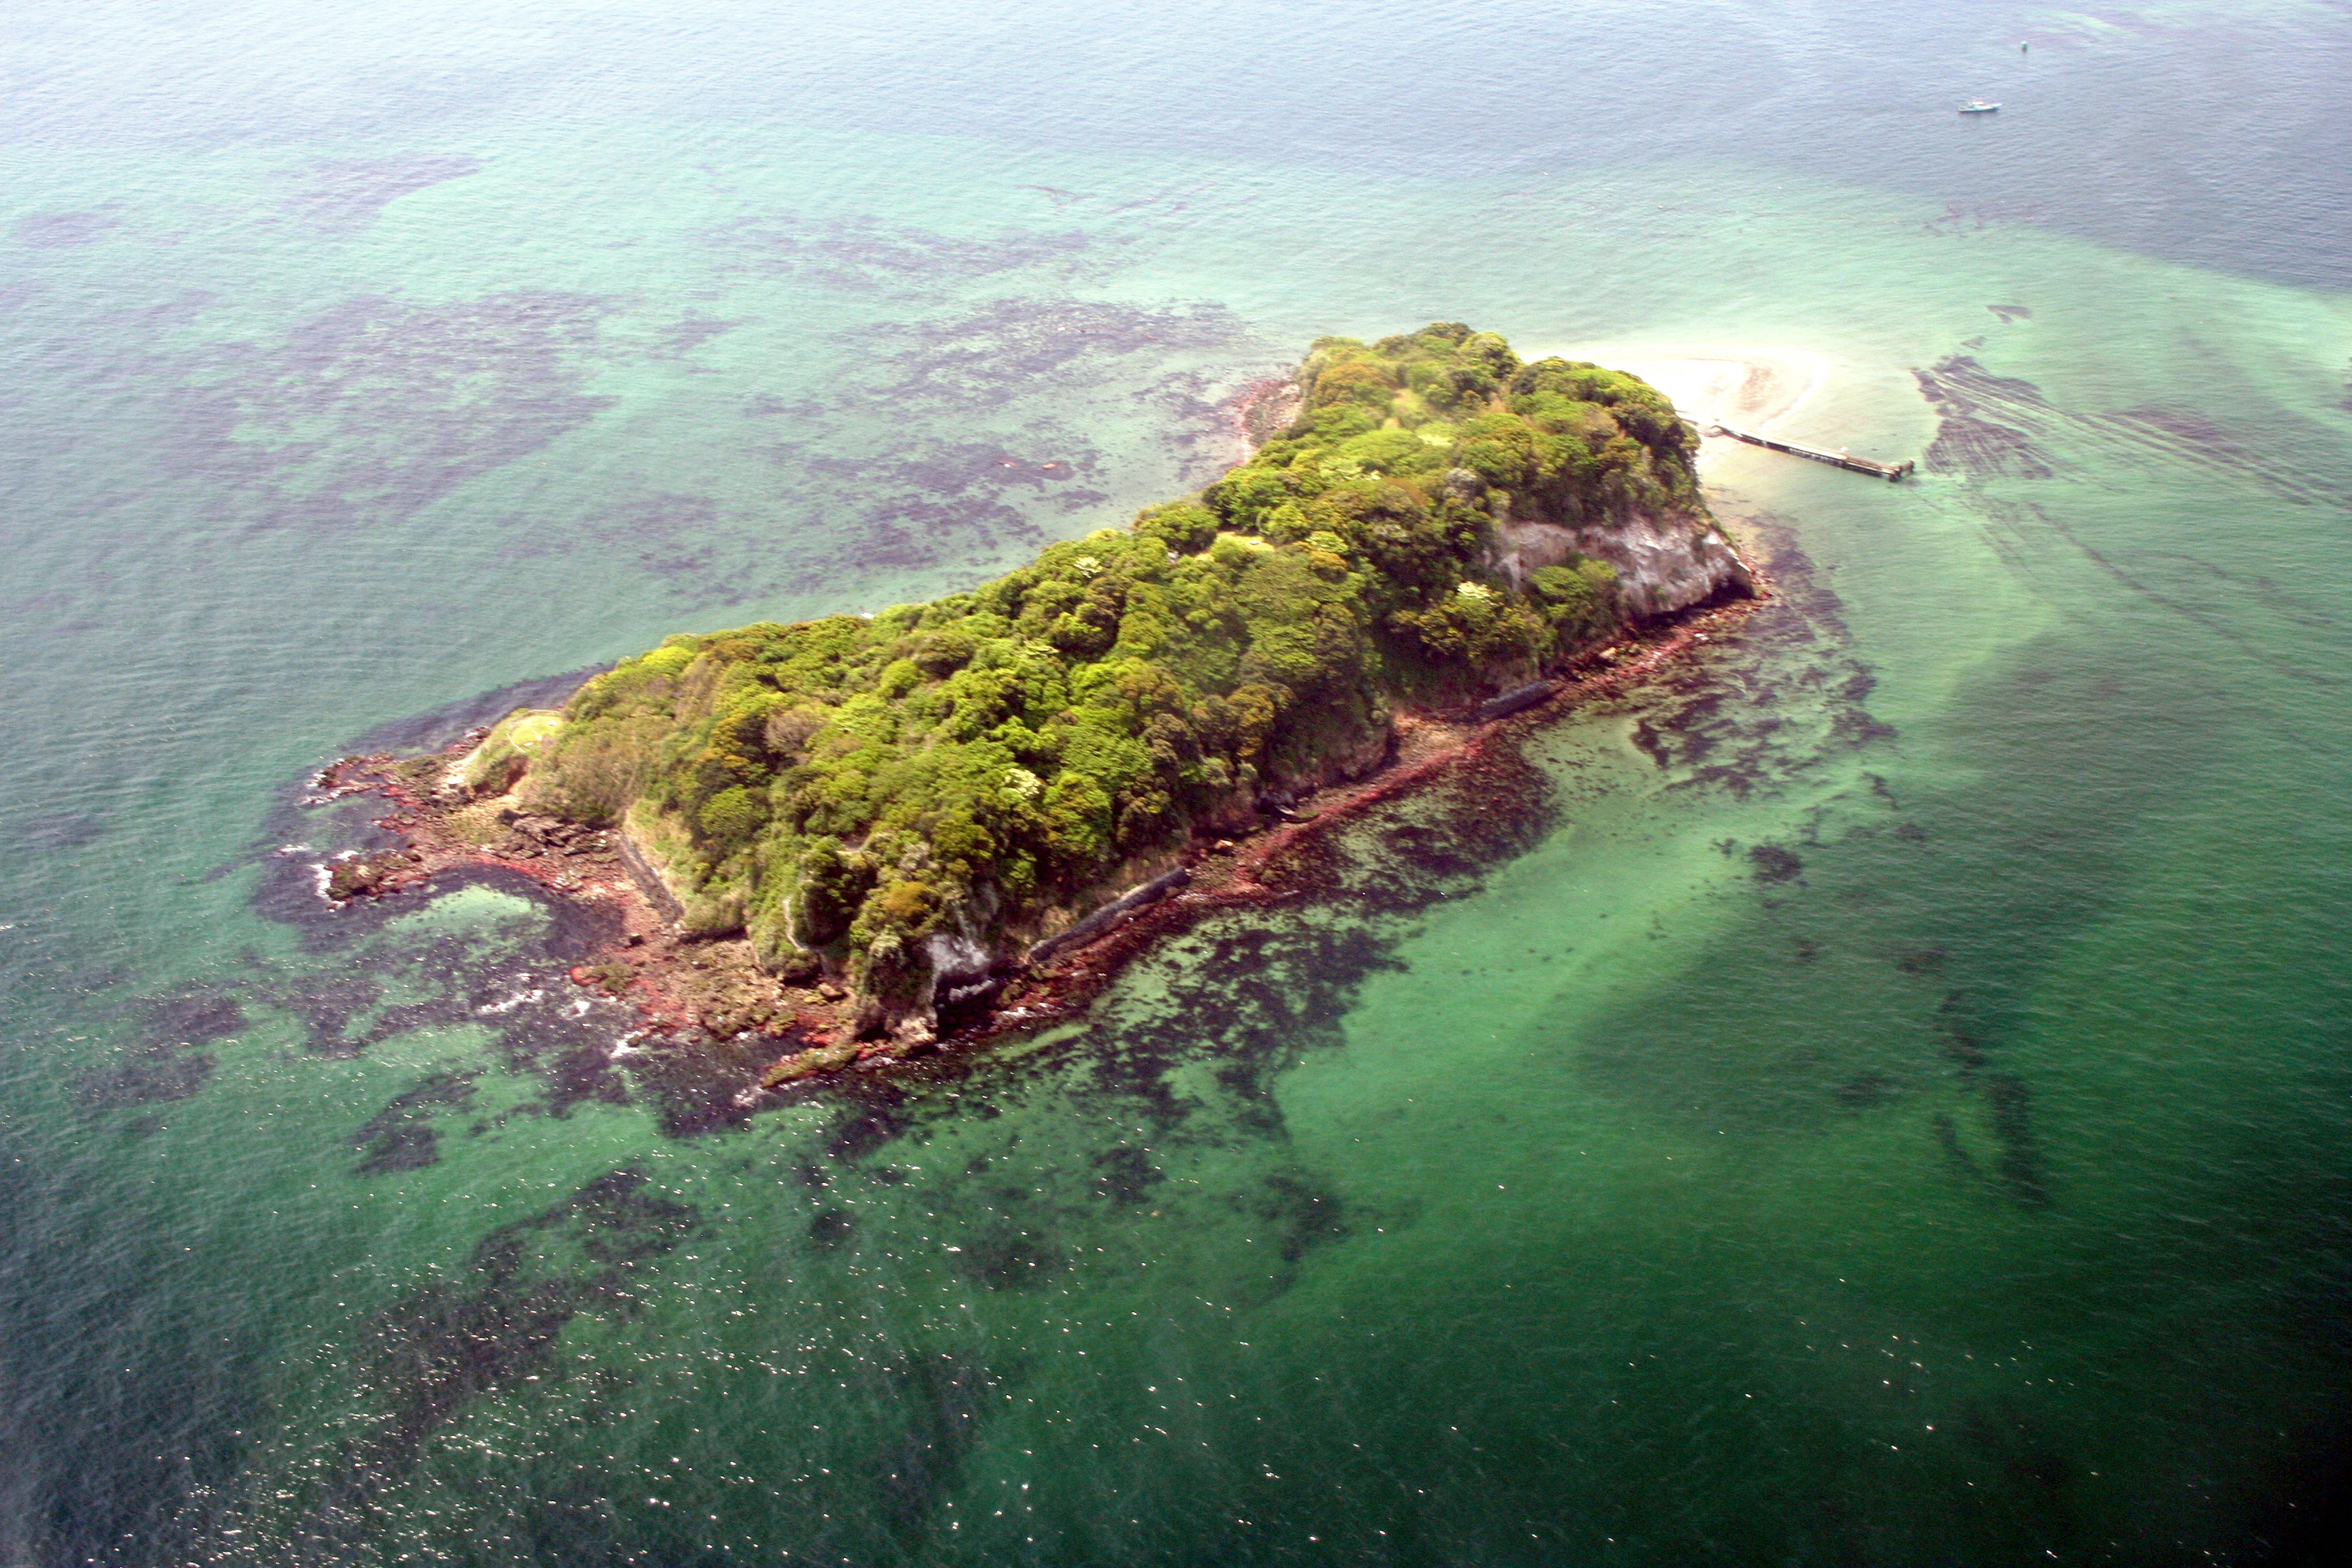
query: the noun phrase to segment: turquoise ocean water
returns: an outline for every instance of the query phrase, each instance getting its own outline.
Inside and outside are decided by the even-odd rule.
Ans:
[[[1684,6],[1491,4],[866,5],[29,2],[0,20],[0,1563],[1832,1564],[2329,1562],[2352,1441],[2352,1051],[2346,961],[2352,649],[2352,17],[2341,5]],[[665,1048],[561,980],[599,930],[491,877],[331,918],[310,894],[310,862],[371,834],[364,809],[299,805],[309,773],[359,741],[424,744],[670,633],[928,597],[1205,479],[1234,457],[1226,400],[1327,331],[1378,336],[1435,318],[1503,331],[1528,355],[1595,345],[1725,343],[1817,355],[1829,374],[1788,432],[1925,466],[1901,488],[1752,452],[1714,471],[1717,509],[1782,586],[1776,603],[1658,686],[1540,733],[1507,795],[1439,794],[1357,830],[1328,898],[1198,931],[1126,976],[1087,1023],[903,1081],[844,1087],[746,1115],[728,1047]]]

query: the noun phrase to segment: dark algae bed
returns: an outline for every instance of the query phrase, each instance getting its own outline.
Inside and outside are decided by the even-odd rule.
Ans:
[[[1664,617],[1752,590],[1752,580],[1701,501],[1691,465],[1696,439],[1663,395],[1634,376],[1556,358],[1524,364],[1500,337],[1443,322],[1380,342],[1318,340],[1296,378],[1255,405],[1289,417],[1241,465],[1194,496],[1142,510],[1130,526],[1048,546],[1029,566],[926,605],[680,637],[586,680],[560,710],[516,710],[464,752],[338,778],[388,777],[442,847],[520,848],[562,888],[626,899],[628,879],[667,920],[574,977],[621,994],[650,958],[667,971],[733,969],[731,996],[684,1006],[697,1021],[793,1038],[782,1076],[841,1065],[870,1040],[903,1051],[934,1040],[942,1007],[984,1007],[1029,959],[1088,938],[1190,878],[1187,862],[1215,843],[1299,814],[1307,795],[1383,770],[1409,738],[1447,715],[1496,716],[1549,693],[1546,680]],[[325,890],[339,899],[420,881],[425,857],[414,849],[338,863]]]

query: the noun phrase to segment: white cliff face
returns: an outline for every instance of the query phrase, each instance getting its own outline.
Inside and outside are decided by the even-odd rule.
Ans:
[[[1750,572],[1714,526],[1682,516],[1653,517],[1636,512],[1617,521],[1571,527],[1553,523],[1511,520],[1497,524],[1498,566],[1517,585],[1528,574],[1580,554],[1604,562],[1615,569],[1619,598],[1628,613],[1643,618],[1666,614],[1703,602],[1728,586],[1752,586]]]

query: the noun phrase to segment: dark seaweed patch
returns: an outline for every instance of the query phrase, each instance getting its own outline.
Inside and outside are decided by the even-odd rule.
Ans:
[[[850,459],[821,455],[812,448],[782,445],[772,451],[772,459],[823,476],[863,498],[861,535],[850,551],[853,559],[869,565],[921,566],[939,560],[943,543],[952,541],[959,551],[1001,552],[1043,545],[1047,535],[1007,498],[1021,490],[1055,510],[1083,510],[1101,492],[1066,486],[1101,468],[1100,452],[1083,438],[1048,426],[1036,433],[1046,450],[1017,452],[991,442],[936,442],[910,445],[884,458]]]
[[[474,1102],[478,1072],[442,1072],[430,1075],[394,1099],[353,1135],[353,1142],[363,1153],[353,1168],[355,1174],[373,1175],[422,1168],[437,1161],[438,1132],[431,1123],[435,1111],[444,1109],[464,1110]]]
[[[1074,513],[1097,504],[1108,493],[1081,482],[1102,466],[1098,449],[1049,412],[1026,420],[1019,437],[907,444],[903,432],[909,412],[931,416],[950,429],[976,420],[1000,425],[1017,405],[1034,406],[1044,388],[1063,399],[1111,379],[1138,380],[1137,359],[1230,349],[1244,341],[1238,321],[1220,306],[1149,307],[1060,299],[1007,298],[944,315],[876,325],[849,333],[845,343],[868,374],[841,389],[822,418],[811,410],[793,441],[774,447],[771,458],[793,473],[825,481],[821,509],[837,521],[844,560],[869,567],[922,567],[955,561],[987,566],[1045,542],[1032,510]],[[1192,477],[1233,459],[1223,383],[1197,371],[1171,370],[1129,395],[1154,409],[1171,451]],[[887,451],[861,450],[854,443],[877,408],[888,408],[901,435]],[[821,591],[831,567],[779,584],[794,591]]]
[[[507,1265],[486,1265],[492,1282],[472,1293],[445,1288],[415,1293],[385,1322],[380,1375],[398,1389],[400,1401],[388,1431],[378,1439],[373,1457],[412,1458],[426,1436],[470,1400],[529,1375],[553,1375],[559,1371],[550,1351],[576,1308],[565,1285],[552,1280],[513,1285]]]
[[[2000,1403],[1972,1400],[1961,1408],[1951,1428],[1959,1444],[1972,1455],[1994,1467],[2011,1489],[2040,1495],[2047,1502],[2056,1502],[2078,1483],[2078,1468],[2054,1447],[2053,1438],[2032,1419]],[[2053,1539],[2061,1538],[2066,1527],[2053,1521]]]
[[[1834,1092],[1837,1101],[1850,1109],[1862,1110],[1876,1106],[1892,1098],[1899,1091],[1899,1085],[1886,1075],[1874,1071],[1866,1071],[1841,1084]]]
[[[1958,473],[1978,478],[2050,479],[2057,470],[2039,454],[2032,438],[2023,431],[1969,416],[1952,415],[1945,416],[1925,456],[1923,466],[1930,473]]]
[[[1722,789],[1739,799],[1773,789],[1828,752],[1864,747],[1893,738],[1895,732],[1864,706],[1875,686],[1875,675],[1849,653],[1841,600],[1827,588],[1783,521],[1760,514],[1743,520],[1748,536],[1770,560],[1775,594],[1701,656],[1677,666],[1642,704],[1630,738],[1672,781],[1670,787]]]
[[[761,1102],[743,1093],[785,1049],[772,1037],[718,1038],[698,1028],[663,1033],[645,1038],[628,1061],[629,1080],[654,1104],[663,1135],[680,1139],[740,1127],[748,1121]]]
[[[1027,1227],[1007,1226],[968,1237],[954,1257],[958,1270],[990,1289],[1030,1289],[1046,1283],[1066,1262],[1058,1251]]]
[[[139,1104],[173,1101],[190,1098],[201,1089],[216,1067],[214,1056],[175,1042],[144,1042],[126,1047],[113,1068],[82,1076],[76,1084],[76,1097],[82,1105],[93,1109],[110,1109]]]
[[[826,1146],[827,1156],[844,1163],[856,1162],[907,1134],[921,1109],[906,1084],[887,1078],[863,1077],[836,1085],[840,1112]]]
[[[2023,380],[1994,376],[1972,357],[1953,354],[1930,369],[1913,371],[1924,395],[1941,416],[1938,433],[1927,452],[1923,466],[1930,472],[1960,473],[1975,479],[1995,478],[2045,479],[2055,476],[2056,468],[2036,444],[2036,436],[2047,427],[2053,412],[2037,386]]]
[[[334,230],[353,230],[372,224],[393,200],[433,185],[469,176],[480,171],[479,160],[460,153],[368,159],[321,159],[307,166],[298,177],[300,184],[282,204],[287,211],[320,227]]]
[[[224,1039],[246,1028],[248,1020],[241,1005],[233,998],[212,992],[197,991],[163,997],[150,1005],[145,1016],[145,1030],[152,1037],[173,1039],[184,1044],[204,1044]]]
[[[714,239],[743,257],[739,266],[814,287],[850,293],[921,289],[990,275],[1042,267],[1066,277],[1074,275],[1076,260],[1096,243],[1084,234],[1006,231],[986,237],[959,237],[916,226],[889,224],[870,216],[817,220],[789,213],[740,221],[715,231]]]
[[[273,341],[210,342],[157,368],[175,376],[172,428],[160,456],[175,466],[254,495],[252,528],[338,531],[410,517],[481,475],[538,452],[592,419],[613,400],[584,389],[598,363],[600,321],[614,305],[604,300],[550,290],[517,290],[433,305],[378,296],[350,299],[314,314]]]
[[[2247,448],[2215,420],[2195,410],[2175,406],[2146,405],[2106,414],[2106,420],[2135,427],[2167,440],[2189,444],[2208,455],[2242,456]]]
[[[814,457],[805,459],[808,469],[840,479],[949,499],[1019,485],[1040,492],[1100,468],[1100,455],[1089,446],[1041,458],[1015,454],[998,445],[976,442],[939,443],[915,447],[877,464]]]
[[[102,837],[106,828],[97,816],[79,813],[54,813],[26,820],[17,826],[14,834],[26,847],[39,853],[51,853],[80,847]]]
[[[86,1074],[76,1084],[79,1102],[94,1110],[185,1100],[199,1091],[215,1068],[215,1058],[201,1047],[228,1038],[247,1026],[246,1012],[236,1000],[210,991],[193,991],[157,998],[147,1005],[137,1037],[120,1050],[114,1066]]]
[[[1990,374],[1974,357],[1955,354],[1913,374],[1925,395],[1942,419],[1922,465],[1929,471],[1958,474],[1973,480],[2004,478],[2038,479],[2061,477],[2067,467],[2052,455],[2051,446],[2095,448],[2126,461],[2178,463],[2235,479],[2294,501],[2338,506],[2352,500],[2352,489],[2328,474],[2283,465],[2273,453],[2258,453],[2223,424],[2200,409],[2153,404],[2107,413],[2074,413],[2056,407],[2032,382]]]
[[[1276,1228],[1279,1255],[1285,1266],[1295,1266],[1316,1245],[1343,1237],[1349,1233],[1339,1195],[1316,1178],[1298,1169],[1274,1173],[1249,1197],[1255,1215]]]
[[[1154,1187],[1165,1181],[1165,1173],[1143,1150],[1122,1146],[1100,1152],[1094,1156],[1093,1189],[1100,1195],[1114,1202],[1135,1205],[1148,1201]]]
[[[698,311],[689,310],[660,332],[656,358],[684,359],[703,344],[747,324],[747,319],[724,319],[707,316]]]
[[[1703,1123],[1709,1131],[1740,1121],[1801,1123],[1839,1113],[1874,1114],[1929,1085],[1958,1085],[1972,1114],[1954,1124],[1954,1146],[1964,1132],[1979,1131],[1984,1179],[2007,1193],[2010,1179],[1995,1170],[2000,1131],[1990,1128],[1991,1043],[2005,1038],[2012,1021],[1990,999],[2009,994],[1988,971],[1987,942],[1969,920],[1945,909],[1895,914],[1890,889],[1908,889],[1955,874],[1918,859],[1923,851],[1941,856],[1979,853],[1982,839],[1930,832],[1913,818],[1948,803],[1941,796],[1914,801],[1874,770],[1825,800],[1817,795],[1774,843],[1713,845],[1764,892],[1752,921],[1692,962],[1691,973],[1742,974],[1733,990],[1684,987],[1598,1019],[1564,1043],[1600,1086],[1604,1084],[1663,1119]],[[1783,527],[1770,519],[1747,519],[1746,535],[1764,552],[1777,597],[1642,698],[1638,740],[1675,787],[1718,788],[1769,799],[1887,733],[1864,705],[1876,694],[1872,671],[1853,658],[1835,595],[1823,588]],[[1923,984],[1909,998],[1919,1008],[1913,1028],[1886,1028],[1878,1019],[1822,1016],[1819,989],[1834,957],[1857,962],[1865,945],[1889,964],[1881,981],[1966,986],[1940,1014]],[[2035,736],[2045,727],[2015,701],[1987,706],[2018,714]],[[2014,1167],[2021,1191],[2039,1177],[2029,1155]],[[2012,895],[2036,906],[2053,906],[2051,891]],[[1887,910],[1882,930],[1856,911]],[[2073,857],[2076,845],[2062,844],[2044,855]],[[2054,871],[2057,884],[2072,885],[2071,867]]]
[[[1937,1029],[1941,1053],[1959,1068],[1964,1083],[1969,1075],[1988,1062],[1984,1044],[1972,1026],[1962,1021],[1960,998],[1955,994],[1946,997],[1938,1011]]]
[[[902,1532],[918,1528],[939,1497],[951,1488],[964,1458],[982,1429],[989,1399],[1003,1380],[983,1365],[943,1352],[930,1355],[912,1354],[897,1359],[868,1376],[878,1394],[906,1422],[897,1437],[867,1460],[863,1473],[879,1476],[879,1490],[893,1522]]]
[[[2305,503],[2339,506],[2352,502],[2352,487],[2329,474],[2297,468],[2279,460],[2275,450],[2262,450],[2203,411],[2172,405],[2150,405],[2080,417],[2080,423],[2090,435],[2118,439],[2124,448],[2144,456],[2163,458],[2230,477],[2286,499]]]
[[[34,248],[68,248],[89,244],[121,226],[123,219],[114,212],[101,210],[49,214],[38,214],[20,218],[12,226],[11,232],[16,242]]]
[[[1847,746],[1860,748],[1878,742],[1895,740],[1899,733],[1895,727],[1881,721],[1865,710],[1854,706],[1834,715],[1831,721],[1830,734],[1836,741]]]
[[[858,373],[829,384],[821,398],[755,393],[743,409],[748,417],[790,416],[763,454],[790,489],[803,529],[827,541],[823,564],[792,571],[709,498],[658,492],[618,498],[578,528],[520,535],[507,549],[520,558],[597,548],[619,554],[705,607],[783,595],[827,595],[846,567],[897,574],[957,564],[983,574],[1046,542],[1045,520],[1087,511],[1108,500],[1099,449],[1058,413],[1074,395],[1118,379],[1143,385],[1129,396],[1153,410],[1165,447],[1188,481],[1204,480],[1234,458],[1230,402],[1234,380],[1185,368],[1149,376],[1150,360],[1231,347],[1242,341],[1236,319],[1215,306],[1151,307],[1023,297],[850,329],[841,343]],[[915,277],[931,246],[889,242],[869,252],[853,246],[881,271]],[[908,427],[911,411],[956,437],[927,439]],[[874,447],[875,413],[887,410],[890,445]],[[803,262],[815,242],[800,236],[787,248]]]
[[[637,569],[655,576],[701,580],[714,577],[723,532],[719,527],[716,504],[708,497],[664,494],[641,498],[605,509],[584,519],[582,531],[588,536],[631,548]],[[737,590],[733,596],[721,596],[719,605],[739,602],[750,590]]]
[[[1998,225],[2038,222],[2042,204],[2035,202],[1994,202],[1963,205],[1957,201],[1948,201],[1942,213],[1933,219],[1923,221],[1921,230],[1925,234],[1948,236],[1982,230]]]
[[[1935,1136],[1955,1170],[1966,1173],[1974,1173],[1974,1163],[1967,1153],[1961,1142],[1955,1120],[1948,1112],[1938,1110],[1931,1118],[1931,1126]]]
[[[511,560],[534,560],[603,546],[602,553],[626,562],[650,580],[665,582],[699,604],[718,608],[773,592],[778,583],[763,540],[746,534],[747,517],[722,510],[709,496],[649,490],[583,510],[574,523],[562,530],[535,531],[516,536],[501,552]]]
[[[802,420],[820,419],[827,411],[823,404],[812,399],[790,400],[772,393],[752,393],[746,397],[742,409],[744,416],[751,418],[773,418],[788,416]]]
[[[351,1035],[349,1026],[375,1011],[383,991],[379,982],[364,974],[344,972],[307,978],[269,997],[303,1025],[308,1051],[316,1056],[331,1058],[355,1057],[364,1050],[367,1039]]]
[[[414,1290],[376,1316],[363,1378],[383,1401],[384,1415],[375,1433],[352,1455],[352,1481],[362,1493],[414,1462],[428,1437],[470,1401],[533,1378],[557,1382],[565,1372],[551,1352],[567,1321],[583,1310],[629,1317],[639,1304],[634,1275],[637,1268],[677,1248],[703,1224],[694,1207],[657,1194],[643,1172],[627,1167],[594,1179],[558,1205],[488,1232],[477,1246],[462,1279]]]
[[[2001,1147],[1997,1166],[2000,1175],[2014,1196],[2024,1203],[2045,1205],[2050,1199],[2045,1170],[2032,1131],[2030,1110],[2031,1090],[2024,1079],[2015,1073],[1988,1074],[1984,1087],[1990,1101],[1991,1127]]]
[[[2192,624],[2283,676],[2304,683],[2333,686],[2341,679],[2333,664],[2312,656],[2313,638],[2300,635],[2279,637],[2249,626],[2258,611],[2304,630],[2332,627],[2338,618],[2315,599],[2300,597],[2264,579],[2243,580],[2214,563],[2183,554],[2135,555],[2101,549],[2084,537],[2059,514],[2035,503],[1983,496],[1978,501],[1985,515],[2021,538],[2035,532],[2063,540],[2124,590]],[[2236,590],[2231,597],[2210,605],[2195,602],[2216,582]]]
[[[1992,1058],[1979,1031],[1985,1026],[1961,994],[1948,994],[1938,1010],[1936,1027],[1942,1054],[1955,1066],[1957,1083],[1965,1095],[1983,1097],[1989,1126],[1998,1150],[1990,1174],[1967,1150],[1952,1115],[1939,1111],[1932,1121],[1936,1136],[1956,1170],[1977,1181],[1995,1184],[2018,1202],[2039,1206],[2052,1202],[2047,1174],[2032,1127],[2030,1086],[2017,1072],[1991,1069]]]
[[[1113,373],[1129,374],[1110,363],[1135,353],[1231,349],[1244,339],[1238,317],[1221,304],[1144,307],[1105,301],[1007,296],[952,316],[871,330],[878,381],[868,395],[895,407],[940,412],[999,407],[1030,393],[1042,381],[1066,387],[1098,382]]]
[[[1989,406],[2049,408],[2049,402],[2037,384],[2025,379],[1994,375],[1972,356],[1952,355],[1938,363],[1930,372],[1914,371],[1930,402],[1940,410],[1961,412]]]

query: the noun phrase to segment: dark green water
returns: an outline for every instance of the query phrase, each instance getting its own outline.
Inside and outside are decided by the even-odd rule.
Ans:
[[[2347,835],[2352,433],[2347,16],[2339,5],[2147,8],[1294,6],[1178,9],[249,4],[188,12],[126,3],[20,5],[0,26],[9,161],[0,189],[0,1563],[1943,1563],[2331,1562],[2352,1430]],[[734,1099],[753,1058],[647,1041],[561,979],[597,928],[494,879],[333,917],[310,893],[317,855],[369,836],[363,808],[298,805],[309,772],[365,735],[423,744],[674,630],[877,605],[954,587],[1207,478],[1233,456],[1223,400],[1323,332],[1384,333],[1440,317],[1505,331],[1524,352],[1718,343],[1816,356],[1825,374],[1788,434],[1927,464],[1902,488],[1747,452],[1713,470],[1718,507],[1784,593],[1665,683],[1542,734],[1522,775],[1428,798],[1358,831],[1315,901],[1202,929],[1128,975],[1087,1024],[905,1080],[750,1109]]]

